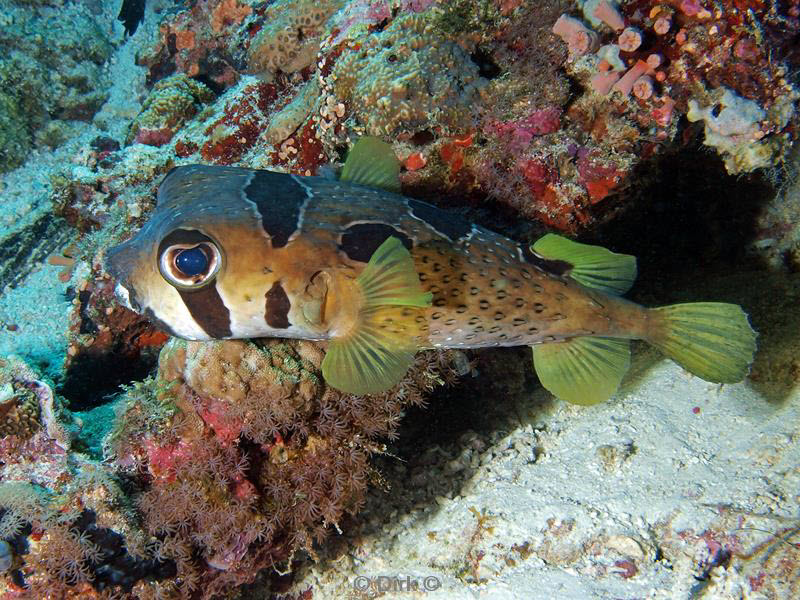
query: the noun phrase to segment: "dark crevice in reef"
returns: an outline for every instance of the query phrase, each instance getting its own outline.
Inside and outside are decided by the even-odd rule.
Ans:
[[[100,290],[93,284],[78,292],[71,288],[67,289],[67,299],[78,301],[72,315],[79,317],[72,325],[72,331],[92,339],[93,343],[81,347],[80,351],[72,356],[66,366],[62,377],[56,383],[58,392],[65,397],[69,408],[74,411],[86,411],[104,404],[118,392],[120,385],[143,379],[153,370],[157,363],[160,345],[146,341],[155,334],[163,336],[146,319],[118,306],[110,318],[104,306],[115,306],[116,301],[110,298],[111,290],[107,287]]]
[[[720,158],[702,146],[664,155],[641,165],[632,178],[645,183],[632,191],[633,198],[627,202],[629,206],[611,222],[586,237],[582,241],[600,244],[637,257],[639,270],[637,281],[632,291],[634,295],[650,289],[660,293],[665,281],[672,278],[689,279],[703,271],[740,270],[745,264],[757,268],[756,261],[745,253],[757,236],[757,216],[776,193],[762,172],[741,176],[728,175]],[[704,286],[698,279],[695,291],[701,292]]]
[[[153,559],[144,560],[135,558],[128,553],[123,536],[113,530],[98,526],[95,522],[95,512],[85,509],[73,526],[78,532],[85,533],[86,537],[100,549],[97,562],[91,565],[94,572],[93,584],[95,588],[101,591],[110,588],[120,588],[128,593],[137,581],[143,579],[160,580],[175,577],[176,567],[172,560],[160,561]]]
[[[10,287],[15,287],[21,282],[52,253],[66,245],[73,234],[72,230],[63,219],[47,213],[28,226],[0,240],[0,290]]]
[[[86,411],[112,400],[112,396],[119,391],[119,386],[134,381],[140,381],[149,375],[157,363],[157,354],[142,355],[136,358],[126,357],[123,352],[113,351],[109,353],[85,353],[75,357],[57,388],[58,393],[66,399],[69,409],[73,411]]]

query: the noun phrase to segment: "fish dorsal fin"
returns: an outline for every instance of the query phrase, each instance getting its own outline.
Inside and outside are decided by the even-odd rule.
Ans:
[[[364,300],[355,325],[344,337],[331,339],[328,351],[322,363],[322,373],[327,383],[340,391],[359,395],[380,393],[397,384],[403,377],[411,365],[424,337],[424,310],[431,305],[432,295],[422,291],[411,255],[398,238],[389,236],[373,254],[363,272],[355,279]]]
[[[615,253],[603,247],[579,243],[555,234],[546,234],[531,246],[532,251],[543,258],[568,262],[573,267],[567,272],[570,277],[587,288],[595,289],[609,294],[620,295],[628,291],[632,286],[637,274],[636,258],[630,255]]]
[[[630,347],[629,340],[599,337],[589,337],[583,336],[564,341],[539,344],[532,346],[534,367],[542,385],[555,396],[572,404],[590,405],[605,401],[615,393],[630,364]]]
[[[348,154],[340,176],[341,181],[378,188],[393,192],[400,192],[400,184],[399,180],[400,164],[390,145],[375,137],[368,136],[358,139]]]

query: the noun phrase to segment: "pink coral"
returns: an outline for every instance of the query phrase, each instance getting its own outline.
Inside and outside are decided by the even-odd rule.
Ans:
[[[691,17],[697,15],[704,9],[698,0],[682,0],[680,4],[680,10],[686,15]]]
[[[652,115],[658,125],[662,127],[668,126],[671,120],[673,111],[675,106],[675,101],[671,98],[665,95],[661,100],[663,104],[652,111]]]
[[[657,18],[653,26],[653,29],[657,35],[665,35],[670,29],[672,25],[671,17],[667,16],[662,16]]]
[[[653,53],[649,55],[646,60],[646,62],[649,68],[654,70],[658,68],[662,63],[662,59],[661,55]]]
[[[614,85],[612,89],[618,91],[627,96],[631,93],[633,86],[637,79],[638,79],[647,72],[649,68],[646,62],[639,59]]]
[[[638,49],[642,42],[642,35],[636,28],[630,27],[626,27],[618,38],[618,44],[621,50],[627,52],[632,52]]]
[[[620,73],[615,71],[607,71],[593,75],[590,80],[590,87],[596,92],[603,95],[607,95],[620,78]]]
[[[166,128],[154,129],[141,129],[135,134],[134,143],[138,143],[158,147],[165,145],[172,139],[174,133],[171,128],[165,127]]]
[[[599,19],[616,31],[622,30],[625,26],[623,17],[619,12],[616,7],[606,0],[603,0],[598,3],[593,12],[593,16]]]
[[[652,96],[654,88],[653,81],[649,76],[644,75],[638,78],[634,83],[632,87],[633,95],[642,100],[647,100]]]
[[[558,131],[560,127],[561,109],[557,107],[548,107],[541,109],[535,110],[526,117],[513,121],[504,122],[500,121],[491,122],[485,127],[485,131],[503,137],[510,138],[509,146],[512,151],[523,149],[530,143],[534,136],[544,135]]]
[[[576,56],[580,56],[595,50],[598,44],[598,38],[596,33],[587,27],[580,21],[565,14],[562,14],[553,26],[552,32],[559,36],[568,46],[570,54]]]

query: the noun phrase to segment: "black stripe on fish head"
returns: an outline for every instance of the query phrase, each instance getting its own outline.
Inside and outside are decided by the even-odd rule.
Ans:
[[[276,281],[265,295],[266,299],[265,308],[265,320],[270,327],[277,329],[287,329],[290,325],[288,314],[291,307],[291,303],[284,289],[280,283]]]
[[[408,205],[412,216],[426,223],[438,233],[453,242],[469,236],[472,231],[472,226],[471,222],[459,214],[447,212],[432,205],[413,199],[408,199]]]
[[[556,277],[566,277],[574,266],[567,261],[548,259],[542,257],[533,252],[528,244],[523,243],[519,245],[519,251],[521,256],[524,261],[534,266],[540,270]]]
[[[291,175],[262,170],[253,171],[253,175],[243,191],[246,199],[254,204],[260,216],[263,230],[271,239],[272,248],[277,248],[285,246],[292,234],[299,230],[303,206],[310,196],[309,190],[303,186]]]
[[[230,314],[215,285],[211,284],[196,290],[183,290],[176,288],[180,296],[193,319],[211,338],[218,339],[228,338],[232,336]]]
[[[147,319],[157,327],[170,335],[174,337],[179,337],[171,327],[166,323],[156,316],[152,309],[150,307],[146,307],[142,313]]]
[[[412,240],[409,236],[393,227],[384,223],[356,223],[344,230],[340,240],[339,249],[343,252],[352,260],[367,263],[380,245],[390,237],[397,237],[410,252],[413,246]]]

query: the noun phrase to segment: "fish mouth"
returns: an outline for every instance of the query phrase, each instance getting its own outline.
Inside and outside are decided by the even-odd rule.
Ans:
[[[117,299],[122,305],[131,310],[135,310],[132,305],[130,298],[130,294],[127,288],[121,283],[117,283],[114,289],[114,292]]]
[[[116,297],[121,304],[133,311],[139,312],[138,304],[132,299],[131,286],[128,277],[135,262],[135,250],[129,242],[125,242],[111,248],[107,251],[103,262],[104,270],[111,275],[115,282],[114,292]]]

